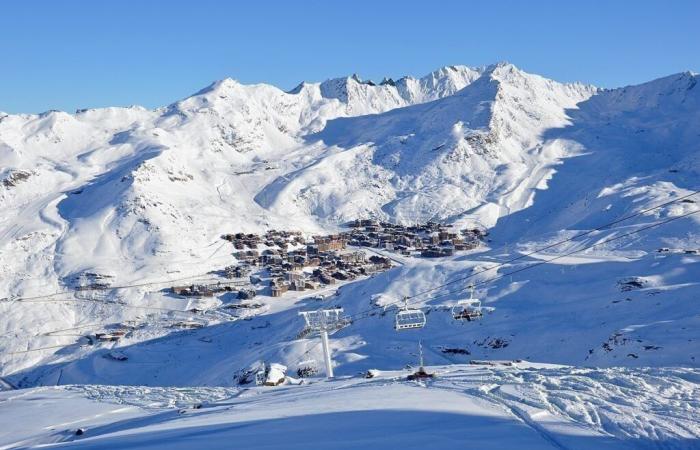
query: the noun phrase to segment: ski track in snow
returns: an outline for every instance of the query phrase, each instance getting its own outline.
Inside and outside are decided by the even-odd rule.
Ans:
[[[530,435],[520,427],[513,438],[527,439],[525,448],[697,448],[700,429],[693,412],[698,400],[700,372],[690,369],[581,369],[522,363],[515,367],[445,366],[428,368],[438,373],[435,379],[420,383],[403,381],[407,371],[380,372],[375,379],[345,378],[330,382],[313,380],[308,385],[271,388],[155,388],[132,386],[71,386],[13,391],[0,394],[3,403],[12,402],[17,415],[33,411],[37,406],[46,409],[41,421],[51,420],[51,406],[34,403],[39,398],[69,401],[89,400],[95,409],[127,413],[131,417],[110,424],[111,412],[70,417],[46,427],[43,432],[25,436],[8,433],[0,436],[0,442],[8,446],[10,438],[33,445],[50,442],[71,441],[76,448],[104,448],[110,445],[144,445],[139,435],[148,435],[149,445],[174,446],[172,438],[192,426],[202,427],[204,437],[211,426],[210,444],[235,441],[246,446],[245,427],[236,426],[254,417],[303,417],[311,398],[327,406],[324,414],[396,407],[389,399],[377,401],[376,392],[400,389],[404,397],[401,408],[438,414],[449,406],[443,402],[448,398],[469,400],[470,409],[462,411],[461,425],[449,420],[431,431],[436,437],[450,432],[450,428],[468,426],[469,422],[480,423],[478,417],[501,417],[507,423],[522,424],[534,432]],[[353,442],[373,432],[360,427],[362,421],[345,423],[343,427]],[[454,441],[439,439],[435,442],[449,448],[474,443],[467,433]],[[256,438],[261,445],[276,443],[276,432],[270,429],[267,434]],[[290,449],[295,448],[305,439],[298,434],[285,436]],[[480,448],[506,448],[491,436]],[[71,436],[71,431],[80,427],[87,430],[84,437]],[[327,448],[348,448],[341,438]],[[375,443],[392,442],[391,433]],[[314,425],[311,415],[303,424],[303,428]],[[397,432],[394,443],[402,442],[402,433]],[[9,418],[0,414],[0,424]],[[222,432],[227,439],[219,440]]]

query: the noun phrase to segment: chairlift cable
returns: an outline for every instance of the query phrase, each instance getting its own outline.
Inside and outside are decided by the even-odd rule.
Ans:
[[[484,280],[471,284],[465,288],[431,297],[433,299],[440,298],[458,293],[471,288],[472,284],[475,287],[492,282],[507,276],[511,275],[549,263],[556,260],[572,255],[594,247],[627,237],[650,229],[655,228],[680,219],[699,213],[700,209],[661,221],[650,224],[633,231],[598,242],[596,242],[546,260],[536,262],[530,265]],[[356,320],[362,319],[364,314],[370,313],[388,306],[397,305],[404,301],[402,301],[391,302],[381,307],[376,307],[360,312],[348,317],[352,323]],[[453,280],[430,289],[407,297],[410,303],[414,301],[418,297],[441,288],[450,284],[454,284],[457,280]],[[468,279],[478,273],[476,273],[458,280]],[[530,255],[538,253],[533,251]],[[501,266],[506,264],[502,262]]]
[[[207,272],[207,273],[174,279],[155,281],[140,283],[123,285],[111,286],[103,288],[96,288],[86,287],[80,291],[84,292],[95,291],[100,291],[121,290],[131,288],[153,286],[151,285],[164,284],[200,278],[211,274],[211,272]],[[32,300],[46,299],[64,295],[73,295],[78,290],[64,290],[48,294],[26,297],[9,298],[9,300],[13,302],[26,302]],[[212,278],[201,281],[215,281],[220,280],[219,278]]]
[[[700,209],[663,221],[654,223],[639,229],[592,244],[551,258],[546,260],[538,261],[532,264],[497,276],[489,279],[473,283],[474,287],[487,284],[502,278],[527,270],[544,265],[591,248],[624,238],[637,233],[663,225],[676,220],[690,216],[694,214],[700,213]],[[458,289],[457,291],[449,292],[431,297],[432,299],[436,299],[462,292],[470,287]]]
[[[700,194],[700,189],[689,194],[682,196],[661,204],[645,209],[587,231],[578,234],[569,238],[558,241],[535,250],[528,253],[523,253],[516,257],[494,265],[480,271],[474,272],[467,276],[452,280],[443,284],[409,296],[409,298],[416,297],[431,292],[447,285],[457,283],[473,277],[482,273],[502,267],[511,263],[536,254],[560,245],[605,229],[617,224],[652,211],[686,199],[695,195]]]
[[[64,345],[59,345],[44,347],[30,349],[22,351],[9,352],[5,352],[1,354],[3,355],[12,355],[23,354],[40,351],[58,348],[65,348],[71,345],[75,345],[75,343]]]
[[[624,234],[620,235],[598,242],[584,246],[564,254],[542,261],[537,262],[519,269],[485,280],[470,284],[465,288],[431,297],[432,299],[436,299],[456,294],[467,289],[472,289],[477,286],[483,285],[514,274],[522,272],[583,251],[598,246],[636,234],[654,228],[659,227],[674,221],[691,216],[700,212],[700,210],[696,210],[691,212],[676,216],[663,221],[654,223]],[[356,313],[345,318],[349,321],[348,326],[353,326],[357,321],[373,317],[365,314],[374,312],[387,306],[398,305],[403,302],[406,305],[414,301],[416,297],[454,283],[456,279],[426,291],[406,297],[399,301],[389,303],[380,307],[374,307],[370,309]],[[301,357],[291,364],[298,364],[320,344],[315,344],[304,352]],[[669,202],[653,208],[657,209],[673,202]],[[466,279],[477,274],[473,274],[469,277],[463,277]],[[536,251],[529,254],[531,255],[539,252]],[[675,200],[677,201],[686,197],[682,197]],[[694,195],[700,192],[698,191],[690,195]],[[551,246],[541,249],[542,250],[552,247]],[[507,263],[502,263],[501,267]]]
[[[418,297],[455,283],[466,280],[482,273],[498,268],[573,240],[605,229],[611,226],[699,194],[700,190],[688,194],[624,217],[590,230],[568,238],[500,263],[478,272],[474,272],[467,276],[456,279],[450,281],[407,297],[403,301],[405,305]],[[591,248],[639,233],[698,213],[700,209],[665,220],[648,225],[633,231],[582,247],[573,251],[511,271],[489,279],[473,283],[466,288],[433,296],[432,300],[459,293],[467,289],[471,289],[526,270],[531,269]],[[105,289],[89,288],[83,290],[116,290],[137,287],[142,287],[202,277],[212,272],[174,279],[127,285],[113,286]],[[14,301],[34,303],[30,300],[36,300],[74,293],[74,291],[63,291],[50,294],[30,297],[23,297],[12,299]],[[118,304],[113,305],[125,308],[159,310],[183,313],[187,314],[187,311],[168,308],[146,307]],[[353,325],[355,321],[370,317],[363,315],[380,309],[376,307],[347,317],[349,321],[348,327]],[[68,345],[62,345],[17,352],[4,353],[9,355],[37,351],[54,348],[62,348]],[[84,299],[67,299],[58,301],[90,301],[107,305],[111,303]],[[304,352],[297,364],[320,344],[316,344]],[[395,305],[400,302],[392,302],[380,308]]]
[[[436,290],[449,284],[453,284],[508,264],[576,239],[593,233],[630,219],[683,200],[698,194],[700,194],[700,189],[685,195],[652,207],[645,209],[590,230],[571,237],[548,245],[528,253],[521,254],[519,256],[497,264],[481,271],[475,272],[467,276],[450,281],[432,288],[412,295],[411,298]],[[90,288],[83,289],[84,291],[101,290],[118,290],[139,287],[143,287],[180,281],[199,278],[210,274],[211,272],[173,279],[113,286],[104,289]],[[18,297],[10,300],[20,302],[37,299],[50,298],[62,295],[74,294],[74,290],[66,290],[52,293],[35,296],[25,297]],[[207,281],[218,280],[213,278]]]
[[[492,282],[507,276],[547,264],[551,262],[583,251],[598,246],[636,234],[646,230],[658,227],[683,218],[699,213],[700,209],[648,225],[633,231],[582,247],[564,254],[517,269],[486,280],[484,280],[471,284],[465,288],[433,296],[432,299],[436,299],[455,294],[474,287]],[[379,308],[373,308],[348,317],[349,321],[348,326],[352,326],[357,321],[371,317],[363,314],[375,311]],[[9,355],[25,353],[56,348],[64,348],[70,345],[63,345],[40,348],[23,351],[4,353]],[[317,343],[308,349],[295,361],[291,364],[298,364],[304,360],[321,343]],[[407,305],[418,296],[424,294],[420,293],[400,300]],[[449,282],[430,290],[430,292],[452,283],[454,282]],[[383,306],[383,308],[400,302],[394,302]],[[124,307],[128,305],[118,305]],[[185,311],[175,310],[179,312]]]

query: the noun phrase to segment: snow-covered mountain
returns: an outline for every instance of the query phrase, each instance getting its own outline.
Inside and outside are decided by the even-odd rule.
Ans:
[[[350,313],[366,310],[373,295],[410,295],[473,271],[700,190],[700,91],[697,74],[681,73],[640,85],[613,90],[559,83],[502,63],[478,69],[451,65],[423,77],[367,82],[357,76],[303,84],[288,93],[267,85],[243,85],[231,79],[219,81],[188,98],[156,110],[132,107],[0,116],[0,328],[0,373],[26,385],[101,381],[116,384],[197,385],[232,384],[232,373],[259,359],[291,363],[312,345],[296,338],[298,308],[310,306],[294,297],[277,301],[252,322],[222,323],[222,316],[194,334],[171,333],[163,321],[193,307],[192,302],[167,296],[160,289],[178,280],[200,277],[233,262],[231,246],[219,236],[235,231],[256,232],[271,228],[300,230],[307,234],[337,230],[351,219],[368,217],[408,224],[433,220],[490,229],[489,249],[433,261],[401,259],[401,268],[343,287],[335,301]],[[551,363],[644,366],[679,365],[697,367],[699,256],[691,252],[700,247],[698,214],[590,250],[483,286],[477,292],[495,311],[477,326],[466,328],[437,311],[464,295],[444,287],[417,304],[436,308],[423,336],[440,364],[454,359],[439,348],[467,348],[472,357],[524,358]],[[336,357],[340,372],[352,373],[379,365],[397,368],[405,364],[415,339],[396,338],[386,315],[337,333]],[[693,211],[700,203],[700,195],[646,212],[626,222],[500,268],[501,273]],[[152,324],[124,341],[134,364],[156,364],[140,372],[104,359],[101,352],[74,346],[76,333],[131,319]],[[76,302],[71,293],[79,274],[89,272],[112,276],[113,285],[134,287],[110,292],[103,302]],[[645,281],[639,291],[621,293],[619,281],[633,276]],[[173,357],[173,342],[199,356]],[[476,278],[485,281],[497,271]]]
[[[287,220],[290,210],[274,214],[255,200],[267,185],[306,166],[325,159],[333,151],[322,143],[307,143],[306,137],[325,128],[326,121],[351,114],[375,113],[456,93],[474,79],[478,72],[461,66],[440,70],[420,80],[405,78],[392,85],[373,86],[350,78],[302,85],[290,94],[266,85],[244,86],[230,79],[217,82],[191,97],[162,109],[149,111],[136,107],[78,111],[75,115],[54,111],[39,115],[3,115],[0,125],[2,169],[3,245],[30,234],[34,239],[24,239],[25,248],[4,261],[3,272],[16,275],[3,280],[3,295],[28,294],[32,280],[21,281],[22,275],[57,287],[71,274],[89,267],[104,270],[106,265],[137,268],[146,264],[152,270],[166,259],[169,265],[175,255],[191,256],[218,239],[218,235],[232,227],[255,231],[261,226],[295,226]],[[307,214],[298,218],[299,226],[314,231],[320,218]],[[41,253],[43,263],[35,261]]]
[[[306,446],[298,433],[289,441],[289,430],[305,430],[329,446],[356,446],[369,441],[391,447],[454,446],[466,437],[482,448],[580,448],[662,446],[681,448],[697,446],[700,430],[697,420],[700,368],[700,193],[700,107],[698,74],[682,73],[619,90],[559,83],[501,63],[485,67],[447,66],[421,78],[407,77],[375,83],[355,76],[299,85],[289,93],[267,85],[244,85],[227,78],[163,109],[111,108],[0,117],[0,390],[51,385],[85,385],[4,393],[0,397],[0,446],[31,446],[57,442],[94,448],[188,445],[202,435],[213,445]],[[308,235],[337,231],[354,218],[372,218],[405,224],[437,221],[490,231],[484,247],[446,258],[424,259],[392,254],[394,269],[320,291],[328,297],[321,302],[301,293],[256,298],[258,308],[242,313],[231,313],[232,294],[191,300],[169,294],[164,287],[216,278],[211,272],[236,262],[222,234],[277,229],[299,230]],[[313,377],[303,386],[243,389],[237,385],[247,370],[262,363],[287,365],[293,383],[296,370],[322,370],[318,339],[303,335],[299,311],[339,305],[353,321],[330,337],[338,381],[324,383]],[[406,296],[428,314],[424,329],[400,333],[393,330],[394,300]],[[471,282],[489,312],[478,322],[455,321],[449,308],[466,295]],[[430,384],[404,385],[402,367],[416,364],[419,338],[427,364],[439,374]],[[75,290],[80,274],[92,273],[114,286],[100,295]],[[129,329],[118,342],[86,344],[84,336],[115,329]],[[465,365],[471,360],[535,360],[492,366]],[[205,327],[186,331],[173,325],[191,319]],[[375,423],[391,424],[395,432],[373,432]],[[438,433],[426,441],[425,426]],[[355,377],[371,370],[372,381]]]

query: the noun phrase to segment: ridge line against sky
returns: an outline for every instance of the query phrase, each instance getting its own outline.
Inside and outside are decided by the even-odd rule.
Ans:
[[[11,113],[34,113],[54,109],[73,111],[80,108],[139,105],[149,108],[161,107],[188,96],[219,79],[230,77],[245,83],[268,83],[287,91],[302,81],[316,81],[358,73],[364,79],[380,80],[384,77],[421,76],[446,65],[481,66],[507,60],[525,71],[563,82],[577,81],[606,88],[636,84],[682,71],[699,71],[700,2],[691,0],[616,2],[598,0],[562,2],[547,0],[524,2],[511,0],[491,2],[357,1],[350,4],[310,0],[294,2],[266,1],[245,4],[210,0],[187,2],[181,0],[141,2],[130,0],[108,2],[31,0],[4,2],[0,22],[4,37],[0,42],[0,111]]]

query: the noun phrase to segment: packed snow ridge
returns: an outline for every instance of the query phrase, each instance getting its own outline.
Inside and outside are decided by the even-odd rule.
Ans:
[[[209,448],[230,448],[232,442],[243,448],[284,449],[305,449],[311,446],[350,449],[367,447],[419,449],[429,448],[530,449],[586,449],[697,448],[698,424],[693,412],[699,408],[697,374],[687,369],[652,369],[641,371],[626,369],[577,369],[522,363],[501,369],[460,365],[434,368],[440,376],[427,384],[405,383],[406,371],[377,372],[373,379],[343,378],[330,382],[312,382],[303,386],[283,386],[276,388],[165,388],[95,385],[50,387],[0,393],[0,405],[13,405],[0,410],[0,445],[4,448],[76,448],[99,449],[128,448],[185,449],[200,445]]]

